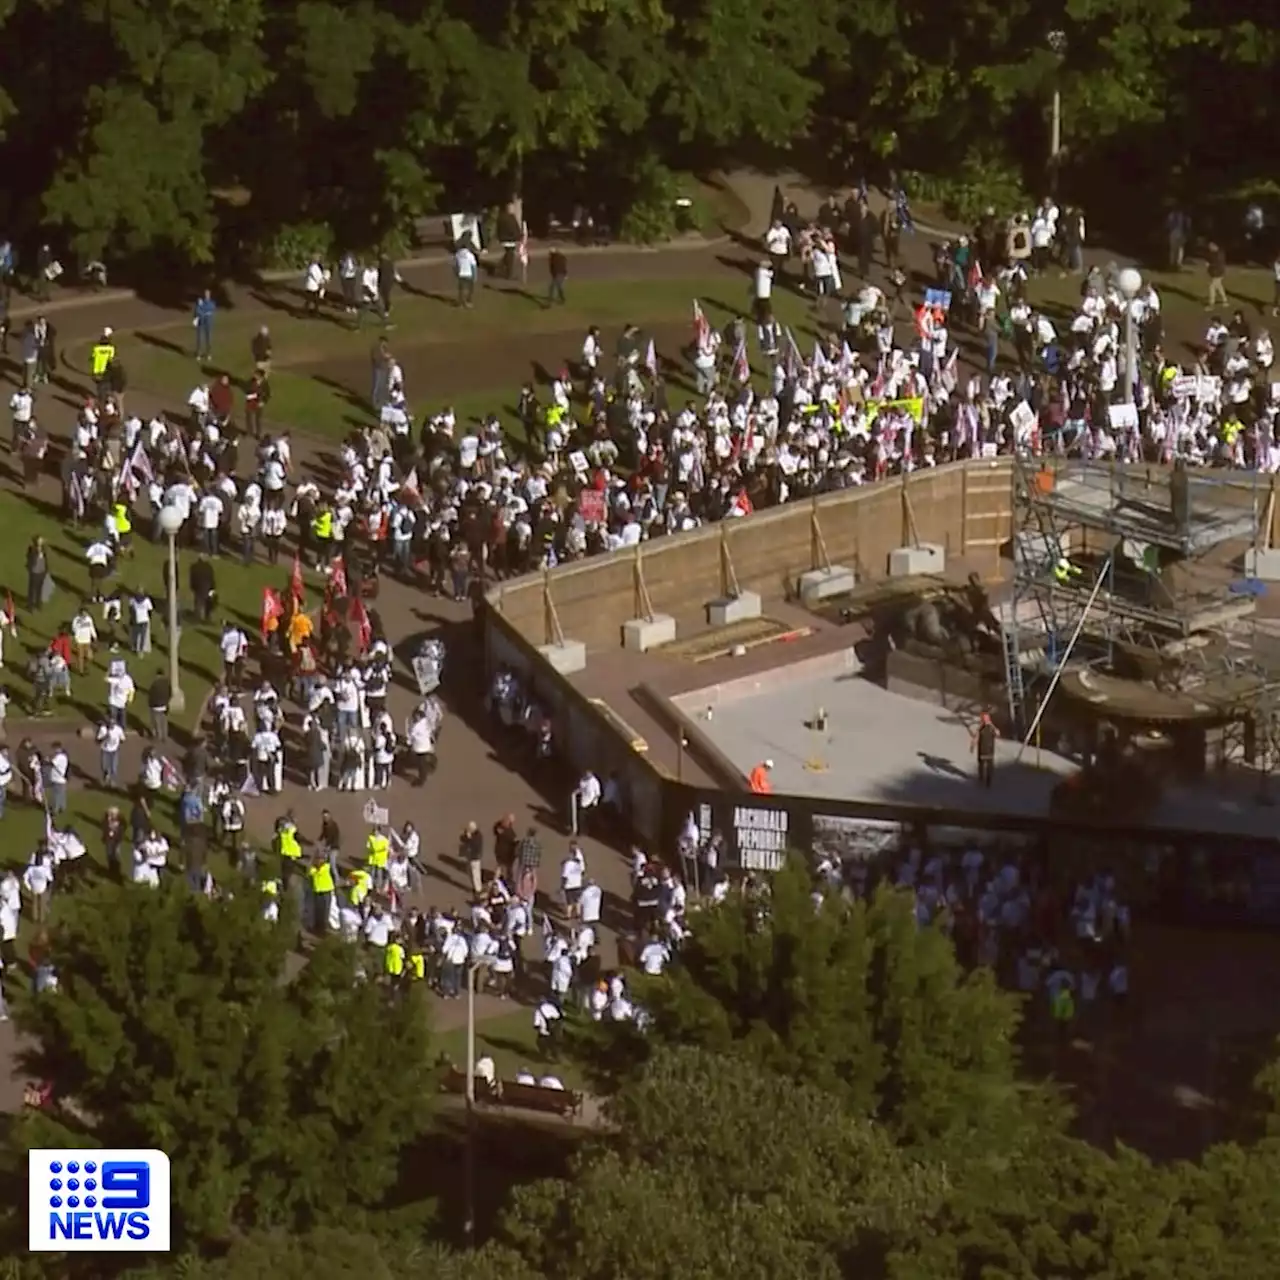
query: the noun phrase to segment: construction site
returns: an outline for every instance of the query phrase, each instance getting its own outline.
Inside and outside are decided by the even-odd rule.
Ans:
[[[1137,470],[1120,464],[1070,463],[1049,467],[1021,458],[1012,465],[1012,588],[993,612],[1000,625],[1008,725],[1021,741],[1059,744],[1086,767],[1075,783],[1083,807],[1117,803],[1140,808],[1170,782],[1191,783],[1231,764],[1255,774],[1260,798],[1266,798],[1276,763],[1280,681],[1280,624],[1265,616],[1272,495],[1269,479],[1231,471]]]

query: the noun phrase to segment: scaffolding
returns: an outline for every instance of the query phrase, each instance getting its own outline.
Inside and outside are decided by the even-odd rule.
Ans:
[[[1148,697],[1152,720],[1173,719],[1177,694],[1194,698],[1185,704],[1239,737],[1228,748],[1270,772],[1280,757],[1280,628],[1257,618],[1257,583],[1239,570],[1241,554],[1266,550],[1272,511],[1259,473],[1172,470],[1123,464],[1017,457],[1012,468],[1012,556],[1014,568],[1012,597],[996,611],[1002,626],[1009,718],[1016,734],[1029,736],[1063,674],[1075,668],[1131,672],[1134,698]],[[1049,691],[1038,703],[1028,693],[1048,681]]]

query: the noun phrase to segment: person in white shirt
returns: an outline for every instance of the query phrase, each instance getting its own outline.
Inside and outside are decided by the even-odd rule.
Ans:
[[[262,795],[271,794],[279,790],[282,765],[282,746],[280,737],[273,729],[263,728],[256,732],[251,741],[255,780]]]
[[[448,934],[441,945],[441,994],[447,999],[455,999],[460,997],[465,968],[470,954],[470,948],[466,936],[455,930]]]
[[[218,643],[224,666],[224,681],[229,688],[239,688],[241,683],[242,663],[248,649],[248,641],[244,633],[233,622],[229,621],[225,625]]]
[[[46,917],[50,892],[53,882],[53,871],[50,857],[43,852],[33,855],[23,875],[22,884],[31,898],[32,906],[32,918],[35,923],[43,923]]]
[[[127,727],[127,709],[134,697],[136,689],[133,679],[121,663],[118,669],[111,671],[106,678],[107,690],[107,706],[109,719],[123,728]]]
[[[641,968],[646,975],[653,976],[658,976],[662,974],[670,958],[670,950],[665,944],[655,938],[649,941],[642,950],[639,958]]]
[[[133,883],[145,885],[151,888],[158,888],[160,881],[158,869],[150,863],[142,849],[134,849],[133,857],[134,861],[132,876]]]
[[[595,773],[588,769],[581,777],[573,797],[574,834],[588,829],[590,814],[599,805],[603,795],[603,789]]]
[[[136,591],[129,599],[130,629],[130,647],[135,654],[144,655],[151,651],[151,618],[154,611],[154,604],[150,597],[141,591]]]
[[[19,388],[11,398],[10,405],[12,420],[12,442],[16,446],[22,435],[31,424],[34,412],[34,400],[30,391],[26,388]]]
[[[454,253],[454,266],[458,290],[457,305],[466,308],[471,308],[473,304],[478,263],[476,255],[468,238],[460,244]]]
[[[578,917],[583,924],[599,924],[601,919],[603,893],[601,887],[592,880],[588,878],[583,885],[579,898],[578,907]]]
[[[0,744],[0,819],[4,816],[7,801],[8,789],[14,778],[14,770],[7,746]]]
[[[774,284],[774,266],[770,260],[764,259],[756,267],[753,279],[753,295],[754,313],[758,324],[764,324],[771,318],[772,312],[771,297]]]
[[[572,920],[578,916],[585,877],[586,868],[585,857],[576,840],[570,847],[567,857],[563,860],[560,871],[561,889],[567,917]]]
[[[323,303],[331,273],[318,259],[313,259],[308,266],[304,278],[304,289],[306,296],[305,310],[310,314],[318,314]]]
[[[119,782],[119,750],[125,738],[125,730],[118,724],[109,719],[105,719],[97,730],[96,739],[100,753],[100,770],[103,787],[116,788]]]
[[[92,660],[93,647],[98,637],[96,625],[88,608],[83,604],[72,619],[70,628],[76,663],[76,669],[79,674],[84,674]]]
[[[561,1010],[553,1003],[544,999],[535,1009],[533,1017],[533,1023],[540,1045],[544,1046],[544,1052],[553,1040],[562,1018]]]
[[[219,553],[219,531],[224,512],[222,499],[212,490],[208,490],[201,497],[197,506],[197,516],[202,550],[207,556],[216,557]]]
[[[100,603],[103,598],[102,586],[108,574],[114,555],[113,547],[101,539],[96,539],[86,548],[85,557],[89,570],[92,603]]]

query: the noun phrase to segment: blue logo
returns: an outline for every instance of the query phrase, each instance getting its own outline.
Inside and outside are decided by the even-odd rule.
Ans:
[[[34,1252],[168,1252],[170,1248],[170,1194],[171,1170],[168,1156],[156,1150],[110,1149],[46,1149],[29,1151],[29,1249]]]

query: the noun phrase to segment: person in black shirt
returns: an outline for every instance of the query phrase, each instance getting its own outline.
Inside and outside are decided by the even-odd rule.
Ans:
[[[568,273],[567,259],[563,251],[558,248],[552,248],[549,254],[548,263],[550,278],[547,299],[547,306],[557,303],[564,305],[566,301],[565,290],[565,283]]]
[[[995,749],[998,733],[989,713],[985,711],[981,715],[979,723],[972,736],[971,750],[976,750],[978,767],[977,778],[980,785],[989,789],[993,783]]]
[[[263,325],[251,340],[251,353],[255,367],[254,371],[264,379],[269,378],[273,351],[273,346],[268,326]]]

